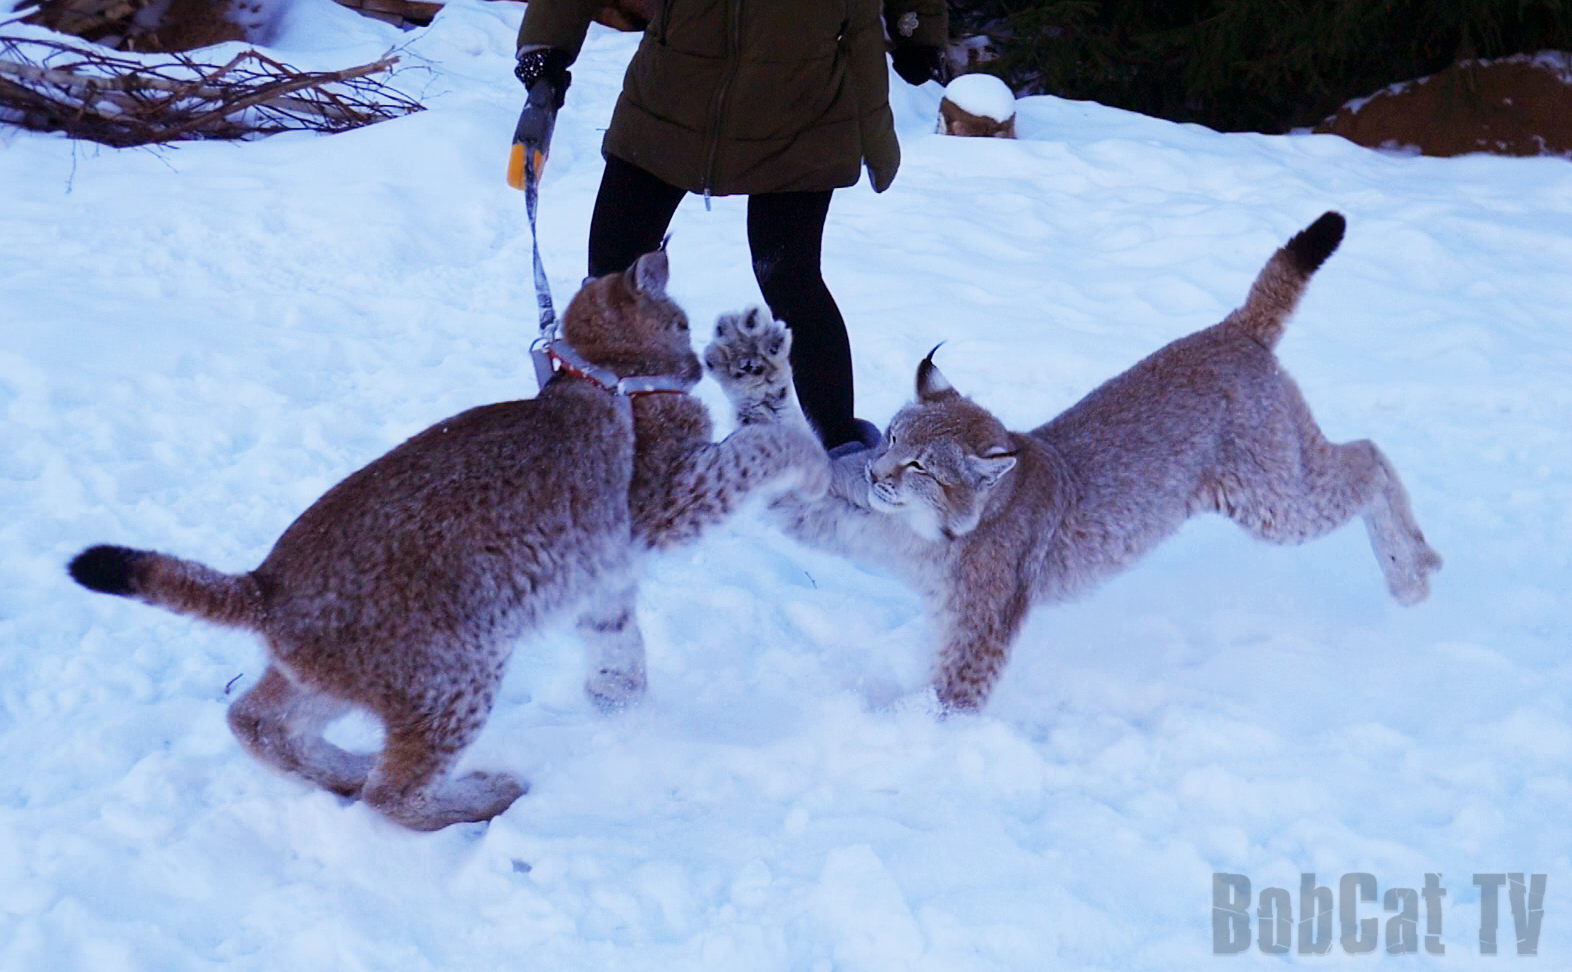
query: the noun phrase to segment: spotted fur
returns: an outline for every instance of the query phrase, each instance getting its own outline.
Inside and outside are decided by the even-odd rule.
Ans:
[[[1031,432],[1013,432],[950,385],[928,356],[916,371],[916,400],[895,415],[879,449],[838,459],[829,495],[814,503],[782,499],[775,505],[788,532],[807,543],[881,563],[922,592],[942,634],[932,682],[942,705],[974,710],[984,703],[1001,673],[1021,623],[1032,605],[1067,600],[1130,566],[1197,512],[1221,512],[1260,539],[1284,544],[1304,543],[1360,515],[1391,594],[1404,605],[1423,601],[1442,558],[1425,542],[1395,468],[1371,441],[1332,444],[1321,434],[1298,388],[1271,352],[1313,272],[1341,242],[1344,218],[1329,212],[1279,250],[1260,273],[1244,305],[1219,324],[1174,342],[1098,388],[1058,417]],[[766,354],[765,341],[724,325],[706,353],[706,363],[736,407],[740,422],[802,423],[795,408],[759,406],[791,388],[785,357]],[[762,359],[767,365],[744,370],[737,363]]]
[[[714,444],[705,406],[687,394],[659,393],[630,400],[586,379],[559,373],[535,399],[482,406],[454,416],[417,435],[332,488],[289,527],[256,570],[232,575],[161,553],[103,546],[87,549],[69,565],[72,576],[89,588],[261,633],[270,659],[264,675],[229,710],[229,724],[245,747],[265,763],[347,797],[357,797],[404,826],[424,830],[493,817],[526,791],[525,784],[506,773],[475,772],[453,779],[448,771],[482,728],[494,704],[506,662],[517,640],[557,617],[572,617],[592,659],[587,691],[604,708],[638,699],[646,685],[644,648],[635,613],[635,556],[691,540],[753,491],[796,488],[809,497],[824,493],[829,461],[811,434],[789,428],[748,428]],[[623,376],[658,375],[695,383],[702,374],[681,308],[666,296],[666,255],[645,255],[630,271],[588,282],[564,312],[563,336],[586,360]],[[353,709],[369,711],[384,724],[386,741],[379,755],[347,753],[321,736],[328,723]]]

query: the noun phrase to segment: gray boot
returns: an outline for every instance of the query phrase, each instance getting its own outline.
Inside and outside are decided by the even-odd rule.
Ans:
[[[882,438],[882,434],[876,426],[866,420],[854,419],[853,423],[857,434],[856,438],[839,444],[828,450],[829,457],[835,459],[873,448],[879,444]]]

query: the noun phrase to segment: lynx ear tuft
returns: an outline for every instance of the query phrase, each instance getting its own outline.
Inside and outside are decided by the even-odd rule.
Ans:
[[[916,374],[916,390],[918,399],[922,401],[937,401],[959,396],[959,394],[939,370],[933,361],[933,356],[942,345],[942,341],[932,349],[919,365]]]
[[[630,271],[631,282],[636,291],[651,296],[660,297],[665,295],[665,290],[669,277],[669,265],[665,250],[661,249],[641,256]]]

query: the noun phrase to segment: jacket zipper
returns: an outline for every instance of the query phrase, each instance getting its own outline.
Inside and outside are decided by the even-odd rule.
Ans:
[[[727,66],[721,81],[716,90],[712,105],[710,140],[702,183],[706,210],[710,210],[710,200],[722,134],[725,108],[730,88],[740,67],[742,0],[734,0],[730,5],[730,20],[727,38]]]

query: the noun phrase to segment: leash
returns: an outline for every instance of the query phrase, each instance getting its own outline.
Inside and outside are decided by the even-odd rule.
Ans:
[[[692,387],[692,383],[685,383],[673,378],[653,376],[620,377],[610,369],[590,363],[558,334],[559,328],[539,248],[536,221],[537,194],[533,166],[526,160],[526,203],[532,235],[535,284],[540,311],[540,333],[531,346],[530,351],[539,388],[543,390],[548,382],[558,373],[584,379],[612,393],[629,397],[655,393],[684,393]]]
[[[687,392],[694,384],[669,377],[653,376],[620,377],[609,369],[595,365],[582,358],[571,345],[560,337],[559,324],[540,250],[537,224],[539,169],[536,162],[544,162],[545,153],[534,149],[535,145],[549,143],[551,125],[547,123],[544,133],[537,131],[526,132],[526,120],[529,113],[527,107],[515,137],[515,150],[523,147],[522,172],[528,219],[531,232],[534,282],[539,310],[539,334],[529,347],[538,387],[543,390],[548,382],[559,372],[587,380],[607,391],[629,397],[646,394]],[[517,187],[510,167],[509,181]]]
[[[549,350],[552,344],[559,343],[557,337],[558,323],[539,246],[537,220],[538,198],[538,175],[535,164],[536,152],[526,152],[524,163],[526,206],[532,239],[534,283],[539,307],[539,335],[531,345],[530,352],[539,389],[543,389],[554,373],[553,360]]]

